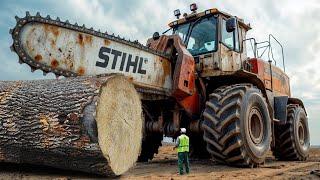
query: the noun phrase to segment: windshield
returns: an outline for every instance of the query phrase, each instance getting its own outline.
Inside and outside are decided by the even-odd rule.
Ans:
[[[189,51],[193,56],[207,53],[216,50],[216,41],[217,33],[216,28],[217,21],[215,17],[208,17],[210,18],[205,18],[201,20],[189,23],[179,26],[174,30],[174,34],[178,34],[187,45],[187,48]],[[189,30],[189,28],[193,28],[191,29]],[[190,30],[189,34],[188,33]]]

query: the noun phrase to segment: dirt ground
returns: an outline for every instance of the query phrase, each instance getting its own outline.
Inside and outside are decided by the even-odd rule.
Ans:
[[[181,176],[177,174],[177,161],[176,152],[172,150],[172,146],[162,146],[159,153],[154,159],[154,160],[148,163],[137,163],[136,167],[135,167],[120,177],[120,179],[201,179],[320,179],[320,176],[310,173],[311,171],[320,170],[320,148],[312,148],[310,154],[309,160],[305,162],[293,162],[274,161],[271,155],[268,157],[265,164],[258,168],[238,168],[217,164],[216,162],[209,160],[191,160],[191,174]],[[0,166],[0,179],[81,179],[104,179],[106,178],[72,171],[67,171],[55,169],[48,167],[1,163]]]

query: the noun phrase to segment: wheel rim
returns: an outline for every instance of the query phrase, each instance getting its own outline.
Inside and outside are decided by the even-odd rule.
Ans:
[[[298,126],[298,136],[299,144],[303,146],[307,145],[306,144],[307,138],[308,137],[306,129],[305,129],[306,127],[303,121],[303,120],[300,119]]]
[[[263,124],[262,117],[261,113],[258,108],[254,107],[252,108],[251,109],[249,115],[249,131],[250,137],[253,143],[258,144],[259,144],[262,142],[263,138],[264,125]]]

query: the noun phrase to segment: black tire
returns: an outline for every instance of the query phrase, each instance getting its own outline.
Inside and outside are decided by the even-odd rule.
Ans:
[[[157,154],[159,148],[162,144],[163,135],[161,134],[149,134],[143,139],[142,143],[141,152],[139,157],[138,158],[138,162],[148,162],[148,161],[153,159],[155,154]]]
[[[310,145],[310,138],[308,125],[307,116],[305,110],[300,106],[296,104],[289,104],[287,107],[287,120],[285,124],[281,125],[276,125],[275,128],[276,142],[275,140],[276,145],[273,151],[275,157],[280,160],[297,160],[302,161],[307,159],[309,151]]]
[[[271,121],[266,102],[260,90],[250,84],[237,84],[235,85],[222,87],[214,91],[210,96],[203,114],[204,118],[203,128],[204,130],[204,139],[207,144],[207,149],[214,159],[220,162],[226,163],[230,165],[241,166],[255,166],[264,163],[265,157],[269,149],[271,140]]]

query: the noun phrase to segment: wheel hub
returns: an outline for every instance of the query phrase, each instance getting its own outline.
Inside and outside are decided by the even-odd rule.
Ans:
[[[254,107],[250,110],[249,117],[249,132],[251,140],[256,144],[260,144],[263,139],[264,124],[263,126],[263,124],[261,112],[255,107]]]
[[[299,120],[298,131],[298,135],[299,143],[302,145],[304,145],[305,141],[305,132],[303,123],[300,121]]]

